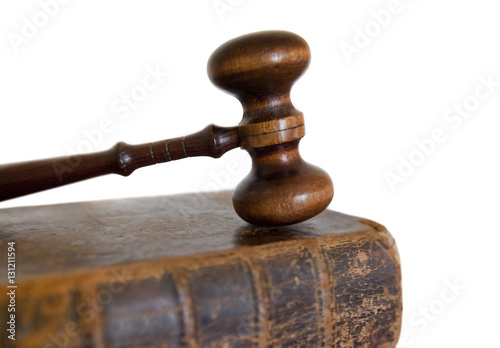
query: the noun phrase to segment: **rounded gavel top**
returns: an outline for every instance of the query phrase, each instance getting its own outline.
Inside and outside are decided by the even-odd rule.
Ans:
[[[289,103],[289,94],[292,86],[295,82],[306,70],[310,61],[310,51],[307,42],[296,34],[282,31],[266,31],[247,35],[228,41],[217,49],[210,58],[208,64],[208,75],[214,85],[237,97],[243,105],[245,113],[255,108],[264,108],[280,102]],[[258,118],[252,122],[259,122]]]
[[[299,155],[298,144],[305,131],[302,113],[293,107],[290,98],[290,91],[293,84],[306,70],[310,61],[310,50],[305,40],[296,34],[284,31],[267,31],[242,36],[229,41],[218,48],[210,57],[207,68],[209,77],[216,86],[239,99],[243,107],[243,117],[240,123],[240,140],[242,145],[251,155],[253,163],[251,172],[236,188],[233,195],[233,204],[238,216],[255,225],[276,226],[292,224],[306,220],[316,215],[325,209],[333,197],[333,184],[328,174],[323,170],[304,161]]]

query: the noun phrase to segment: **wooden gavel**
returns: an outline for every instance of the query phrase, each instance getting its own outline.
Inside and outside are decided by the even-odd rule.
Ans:
[[[236,127],[221,127],[210,125],[201,131],[187,136],[139,145],[130,145],[120,142],[107,151],[82,155],[71,159],[74,165],[70,167],[64,165],[71,158],[63,157],[4,165],[0,166],[0,201],[25,195],[111,173],[127,176],[140,167],[196,156],[207,156],[218,158],[228,151],[237,147],[245,148],[252,158],[252,170],[236,188],[233,194],[234,209],[241,218],[252,224],[266,226],[276,226],[293,224],[309,219],[324,210],[333,199],[333,184],[328,174],[323,170],[304,161],[298,151],[299,140],[305,135],[303,114],[292,106],[290,98],[291,87],[307,68],[310,61],[310,50],[304,39],[293,33],[282,31],[267,31],[242,36],[229,41],[218,48],[211,56],[208,62],[208,76],[215,85],[238,98],[244,109],[242,121]]]

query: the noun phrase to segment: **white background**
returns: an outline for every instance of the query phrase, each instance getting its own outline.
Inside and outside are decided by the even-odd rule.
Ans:
[[[500,82],[500,8],[491,0],[459,1],[402,0],[398,3],[387,1],[248,1],[244,0],[200,1],[73,1],[54,7],[45,24],[40,1],[1,2],[0,11],[1,40],[0,45],[0,164],[70,154],[86,141],[83,132],[96,131],[104,118],[112,121],[112,130],[93,143],[91,151],[103,151],[121,140],[132,144],[159,140],[191,133],[213,123],[223,126],[236,125],[242,117],[239,102],[213,87],[206,76],[206,62],[212,51],[228,39],[251,32],[272,29],[290,30],[306,38],[313,54],[310,68],[293,89],[292,101],[305,114],[307,135],[301,142],[301,155],[308,161],[323,167],[332,175],[336,192],[330,209],[375,220],[387,226],[398,242],[404,273],[404,328],[399,347],[498,347],[498,253],[499,141],[500,86],[495,86],[487,97],[479,78]],[[209,189],[231,189],[241,180],[251,163],[245,151],[233,150],[220,159],[197,158],[141,169],[128,178],[112,175],[2,203],[0,208],[65,202],[205,191]],[[124,120],[111,108],[118,99],[141,85],[149,67],[170,73]],[[429,138],[438,127],[446,140],[429,148],[429,155],[421,156],[416,142]],[[454,114],[443,118],[448,109],[468,101],[473,111],[460,122]],[[230,182],[217,182],[214,177],[224,177],[229,163],[238,163],[239,173],[230,175]],[[398,175],[405,175],[392,191],[386,179],[387,172]],[[413,170],[399,168],[403,158],[418,163]],[[37,27],[27,36],[25,19]],[[477,87],[485,97],[474,106]],[[356,53],[346,54],[341,47],[351,47]],[[374,12],[385,25],[376,23]]]

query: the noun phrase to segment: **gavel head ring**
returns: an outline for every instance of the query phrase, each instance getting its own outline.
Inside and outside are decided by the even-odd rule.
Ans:
[[[308,219],[323,211],[333,199],[333,184],[328,174],[323,170],[304,161],[299,154],[298,145],[305,132],[302,113],[293,106],[290,99],[290,91],[293,84],[306,70],[310,61],[310,50],[304,39],[293,33],[282,31],[267,31],[242,36],[227,42],[218,48],[211,56],[208,62],[208,74],[213,84],[239,99],[243,107],[243,117],[238,130],[241,147],[248,151],[252,159],[252,170],[236,188],[233,194],[233,204],[236,212],[244,220],[255,225],[276,226],[294,224]]]

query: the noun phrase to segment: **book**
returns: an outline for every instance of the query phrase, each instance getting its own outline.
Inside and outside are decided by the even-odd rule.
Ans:
[[[0,320],[2,324],[2,346],[7,347],[359,347],[395,347],[400,333],[402,309],[401,271],[398,253],[393,239],[384,226],[372,221],[328,210],[308,221],[286,227],[268,228],[252,226],[239,219],[232,209],[230,192],[219,192],[206,199],[207,193],[75,203],[35,207],[0,209],[0,252],[10,267],[0,267],[1,288],[10,295],[0,297]]]

